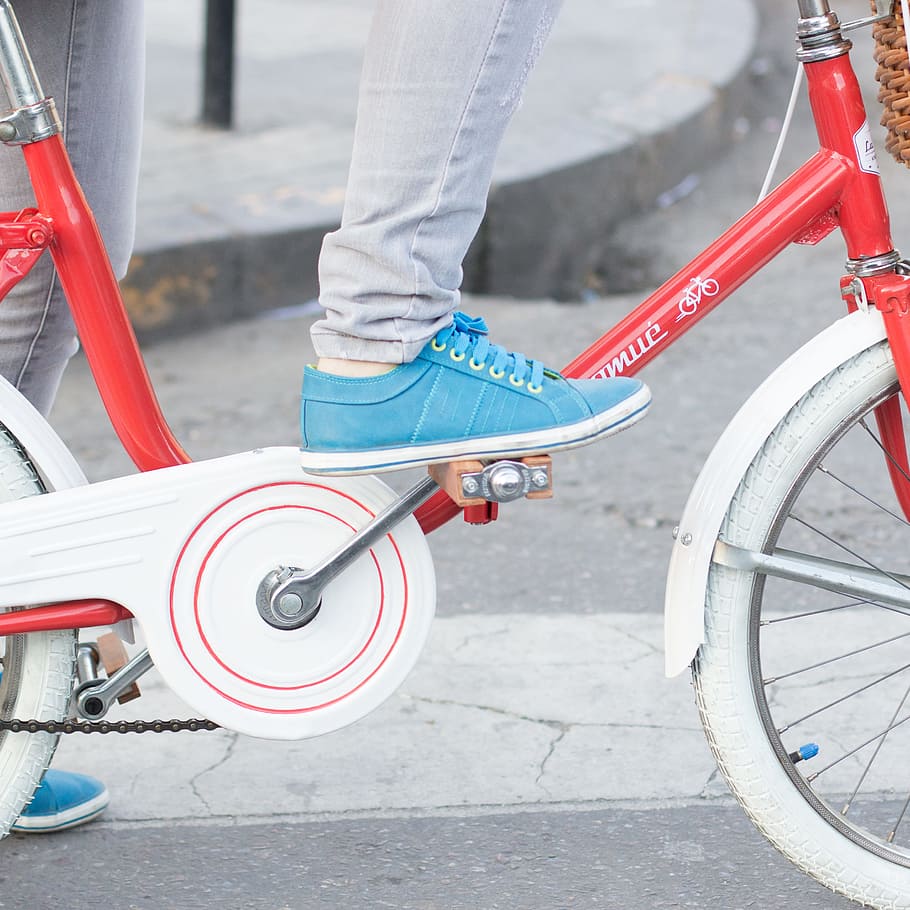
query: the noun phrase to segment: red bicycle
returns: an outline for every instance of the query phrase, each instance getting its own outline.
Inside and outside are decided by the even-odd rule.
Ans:
[[[849,311],[779,367],[733,419],[704,466],[677,529],[667,589],[666,655],[669,674],[693,667],[700,714],[720,768],[747,813],[775,846],[828,887],[872,907],[910,908],[910,798],[905,759],[910,740],[910,556],[899,542],[910,526],[910,476],[902,402],[910,391],[910,266],[893,247],[875,152],[845,33],[874,23],[898,155],[910,129],[910,75],[900,4],[877,0],[871,18],[842,24],[826,0],[799,0],[798,45],[820,141],[818,152],[695,259],[573,361],[564,372],[573,377],[629,375],[643,368],[791,243],[815,244],[838,228],[847,246],[846,272],[835,287]],[[463,510],[470,522],[492,521],[499,502],[549,491],[547,461],[448,465],[399,497],[376,477],[322,478],[303,473],[296,449],[275,448],[192,464],[167,427],[145,371],[96,227],[69,165],[52,100],[42,93],[8,0],[0,0],[0,72],[14,109],[0,120],[0,140],[22,146],[38,207],[0,217],[0,293],[6,293],[46,249],[53,256],[96,382],[119,437],[141,474],[90,485],[54,430],[8,385],[0,383],[0,654],[0,833],[5,833],[32,793],[61,732],[153,729],[142,721],[107,722],[106,711],[153,663],[180,697],[212,720],[165,722],[159,727],[178,730],[216,723],[256,736],[291,739],[328,732],[359,719],[391,694],[415,664],[433,616],[435,584],[424,536]],[[128,639],[135,619],[149,648],[105,675],[92,648],[75,649],[76,629],[110,625]]]

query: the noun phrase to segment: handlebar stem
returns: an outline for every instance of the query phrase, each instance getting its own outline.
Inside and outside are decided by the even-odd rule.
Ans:
[[[828,0],[798,0],[800,18],[807,19],[827,16],[831,11]]]

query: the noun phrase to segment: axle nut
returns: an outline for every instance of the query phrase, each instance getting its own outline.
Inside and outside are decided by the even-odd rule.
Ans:
[[[498,466],[490,472],[489,483],[492,494],[496,501],[507,502],[520,498],[525,495],[525,477],[519,468],[510,464],[503,464]]]

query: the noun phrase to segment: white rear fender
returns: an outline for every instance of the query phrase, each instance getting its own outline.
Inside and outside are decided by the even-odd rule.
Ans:
[[[64,444],[40,413],[8,382],[0,376],[0,421],[16,439],[28,455],[49,490],[59,490],[86,484],[86,479],[80,467]]]
[[[706,584],[717,535],[730,502],[747,468],[768,437],[793,404],[836,367],[854,355],[885,338],[883,321],[878,310],[859,311],[840,319],[797,351],[756,390],[732,420],[710,454],[688,498],[671,555],[665,599],[665,667],[667,676],[675,676],[687,668],[704,639],[704,612]]]

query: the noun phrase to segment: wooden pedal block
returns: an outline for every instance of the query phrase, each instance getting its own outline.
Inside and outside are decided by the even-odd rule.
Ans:
[[[110,677],[128,663],[129,658],[122,641],[117,635],[111,632],[99,637],[97,643],[100,660],[108,677]],[[135,681],[131,686],[118,696],[118,703],[123,704],[140,697],[141,693],[138,685]]]
[[[549,484],[547,488],[540,490],[532,488],[524,497],[530,500],[541,499],[548,499],[553,497],[553,477],[552,460],[549,455],[539,455],[535,456],[528,456],[519,460],[529,468],[533,468],[537,467],[546,469]]]
[[[464,475],[480,473],[496,464],[496,462],[486,463],[476,460],[463,460],[431,465],[428,468],[430,476],[450,497],[459,506],[463,508],[482,504],[488,501],[498,501],[491,497],[480,495],[472,495],[465,492],[463,482]],[[514,498],[543,499],[552,498],[552,461],[549,455],[538,455],[515,459],[502,460],[518,462],[524,466],[530,479],[527,491]],[[541,469],[547,480],[541,489],[534,484],[535,469]]]
[[[461,478],[463,474],[481,472],[484,466],[482,462],[474,460],[465,460],[428,465],[428,470],[431,477],[447,494],[458,506],[463,507],[482,504],[487,501],[482,497],[466,497],[462,490]]]

